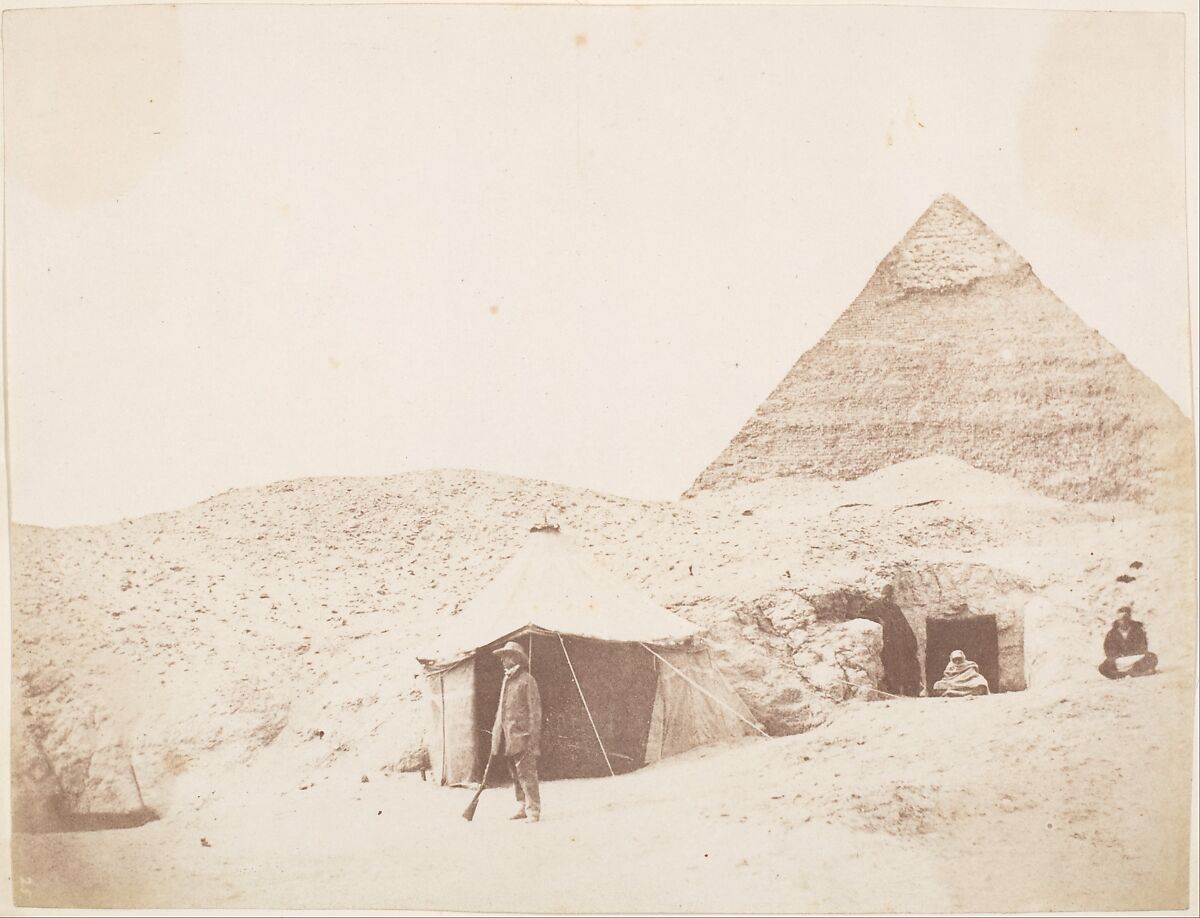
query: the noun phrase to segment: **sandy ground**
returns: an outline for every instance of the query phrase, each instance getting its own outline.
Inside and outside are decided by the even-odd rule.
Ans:
[[[437,787],[415,775],[362,778],[345,768],[331,771],[305,790],[280,787],[268,761],[230,779],[217,798],[137,829],[17,837],[15,869],[18,901],[80,906],[465,909],[470,910],[714,911],[1069,910],[1178,908],[1186,906],[1190,797],[1189,738],[1176,726],[1191,719],[1191,673],[1170,669],[1153,678],[1053,688],[974,699],[854,702],[836,722],[801,735],[701,750],[617,779],[551,782],[544,786],[545,819],[536,827],[507,821],[514,806],[507,787],[486,792],[473,824],[459,818],[470,792]]]

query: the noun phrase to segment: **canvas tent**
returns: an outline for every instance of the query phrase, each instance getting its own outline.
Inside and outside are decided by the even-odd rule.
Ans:
[[[511,640],[519,641],[530,657],[530,670],[539,684],[543,705],[542,778],[591,777],[624,773],[702,744],[734,738],[759,730],[747,708],[718,672],[694,625],[670,612],[598,567],[553,526],[533,528],[529,540],[498,576],[463,608],[436,643],[417,657],[424,666],[433,720],[429,746],[433,774],[443,785],[479,782],[490,748],[490,733],[502,678],[502,666],[491,651]]]

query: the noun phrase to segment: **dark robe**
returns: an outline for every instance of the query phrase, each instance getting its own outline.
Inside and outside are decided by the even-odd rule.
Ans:
[[[942,697],[961,697],[973,695],[985,695],[991,693],[987,680],[979,671],[975,662],[965,660],[959,664],[951,660],[944,671],[943,679],[936,682],[933,687],[933,694]]]
[[[1145,676],[1156,672],[1157,660],[1156,655],[1148,651],[1148,642],[1143,623],[1131,621],[1127,632],[1123,634],[1118,624],[1114,624],[1105,637],[1104,644],[1105,661],[1098,667],[1101,674],[1111,679],[1118,679],[1127,676]],[[1118,666],[1116,661],[1126,657],[1141,657],[1123,672]]]

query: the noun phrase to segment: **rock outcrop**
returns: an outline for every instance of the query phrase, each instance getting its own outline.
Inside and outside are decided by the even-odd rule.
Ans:
[[[19,831],[45,831],[136,826],[157,817],[155,811],[144,801],[133,758],[123,737],[113,727],[104,697],[79,697],[70,691],[71,675],[52,668],[17,679],[13,711],[13,826]],[[47,695],[58,693],[73,700],[67,708],[48,703]]]

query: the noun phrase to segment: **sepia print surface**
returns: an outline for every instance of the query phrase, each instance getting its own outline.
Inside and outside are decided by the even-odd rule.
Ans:
[[[151,6],[7,10],[4,16],[5,330],[10,531],[12,897],[16,907],[783,913],[1176,910],[1194,907],[1192,831],[1196,605],[1195,473],[1185,111],[1194,101],[1194,27],[1181,12],[1099,13],[871,6]]]

